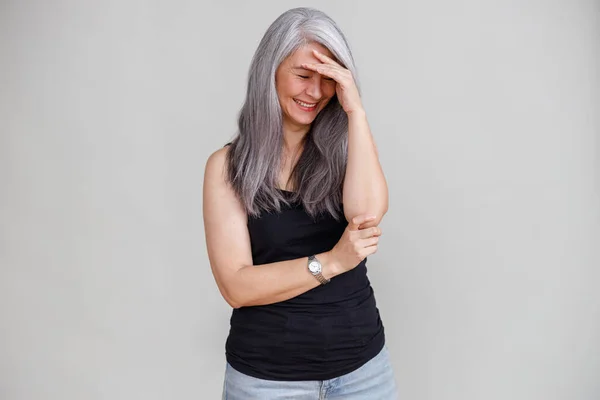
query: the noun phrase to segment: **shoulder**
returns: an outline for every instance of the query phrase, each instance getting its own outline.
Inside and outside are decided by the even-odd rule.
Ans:
[[[230,184],[228,176],[228,167],[227,156],[229,149],[227,146],[212,153],[207,159],[204,174],[203,193],[204,207],[205,211],[211,211],[212,214],[217,215],[214,210],[228,209],[230,213],[232,209],[243,211],[242,205],[238,198],[232,185]]]
[[[221,197],[225,196],[230,197],[235,197],[233,189],[229,183],[228,175],[227,156],[229,149],[227,146],[219,149],[211,154],[208,158],[205,166],[203,184],[204,200],[215,197]]]
[[[208,178],[212,179],[217,178],[222,175],[223,180],[226,176],[227,168],[227,155],[229,150],[229,146],[227,146],[217,150],[211,154],[208,158],[206,162],[205,169],[205,179]]]

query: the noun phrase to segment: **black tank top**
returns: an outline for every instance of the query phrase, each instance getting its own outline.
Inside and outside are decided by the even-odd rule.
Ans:
[[[245,374],[262,379],[287,381],[300,380],[327,380],[354,371],[378,354],[384,344],[384,330],[371,286],[367,276],[366,259],[355,268],[335,277],[328,284],[319,286],[287,301],[267,305],[243,307],[233,310],[230,322],[231,326],[226,343],[226,359],[233,368]],[[284,205],[280,213],[262,213],[258,218],[248,217],[248,224],[254,266],[263,264],[305,257],[332,249],[345,230],[347,223],[343,218],[337,222],[329,213],[313,221],[299,202],[293,202],[288,206]],[[291,196],[291,192],[281,191],[287,196]]]

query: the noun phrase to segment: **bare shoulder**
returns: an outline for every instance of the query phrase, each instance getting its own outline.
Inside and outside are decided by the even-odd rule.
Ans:
[[[214,202],[213,206],[221,209],[225,206],[230,210],[234,208],[238,213],[242,211],[241,204],[227,178],[227,157],[229,146],[219,149],[210,155],[206,162],[204,177],[203,197],[205,202],[208,201],[207,205],[211,205],[210,202]]]
[[[207,160],[205,168],[205,180],[208,176],[208,178],[213,179],[218,177],[212,175],[222,175],[221,177],[225,180],[227,171],[226,167],[227,161],[227,156],[229,149],[228,147],[224,147],[217,150],[211,154]]]

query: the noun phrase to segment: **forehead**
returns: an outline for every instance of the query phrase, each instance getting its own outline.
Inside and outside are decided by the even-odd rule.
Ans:
[[[297,66],[303,63],[320,63],[321,61],[316,58],[313,53],[313,50],[316,50],[335,60],[335,58],[331,52],[324,46],[315,42],[311,42],[302,46],[289,56],[284,62],[288,64]]]

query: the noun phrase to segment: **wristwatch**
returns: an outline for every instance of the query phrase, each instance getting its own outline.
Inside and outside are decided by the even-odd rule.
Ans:
[[[322,266],[318,259],[313,255],[312,255],[308,257],[308,269],[311,274],[323,285],[330,282],[330,279],[325,278],[322,274]]]

